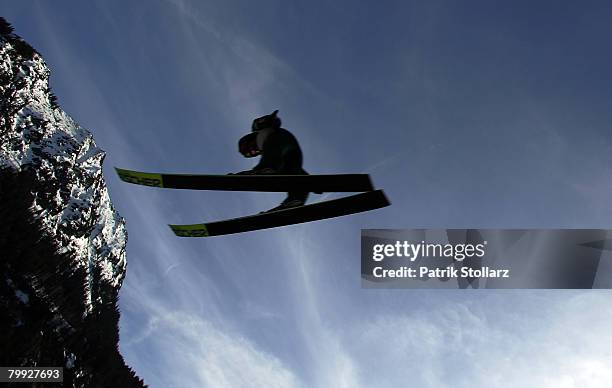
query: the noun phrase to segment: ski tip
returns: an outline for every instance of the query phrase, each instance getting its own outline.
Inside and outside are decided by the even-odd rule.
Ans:
[[[207,228],[205,224],[183,225],[175,225],[169,224],[170,229],[173,231],[176,236],[183,237],[208,237],[209,235]]]
[[[121,180],[128,183],[153,187],[164,187],[162,174],[154,173],[145,173],[141,172],[122,169],[115,167],[116,172]]]
[[[122,181],[130,183],[129,182],[129,178],[128,180],[129,172],[130,171],[116,167],[114,167],[115,170],[118,176]]]

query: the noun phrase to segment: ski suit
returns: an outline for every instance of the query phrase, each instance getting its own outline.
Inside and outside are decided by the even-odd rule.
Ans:
[[[261,154],[261,158],[259,162],[251,171],[255,174],[268,174],[266,173],[293,175],[305,175],[309,174],[302,168],[303,161],[303,157],[301,149],[297,140],[293,134],[284,128],[275,128],[277,129],[263,130],[246,135],[239,143],[240,151],[246,156],[244,150],[246,146],[244,140],[248,139],[251,147],[255,147],[260,151],[256,154]],[[283,202],[284,203],[294,200],[300,200],[305,202],[309,194],[308,192],[299,192],[289,191],[287,197]]]

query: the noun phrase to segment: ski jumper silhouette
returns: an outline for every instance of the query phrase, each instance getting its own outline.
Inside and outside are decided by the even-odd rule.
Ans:
[[[303,161],[302,151],[296,138],[290,131],[281,127],[281,120],[277,115],[277,109],[273,113],[254,119],[251,133],[244,136],[239,140],[239,151],[243,156],[248,158],[261,155],[259,163],[250,170],[243,171],[236,174],[250,174],[254,175],[261,174],[304,175],[309,175],[302,167]],[[310,193],[289,191],[285,200],[278,206],[268,211],[275,211],[304,205]]]

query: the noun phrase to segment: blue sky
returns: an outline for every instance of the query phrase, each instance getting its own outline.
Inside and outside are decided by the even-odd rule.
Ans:
[[[360,229],[433,227],[546,228],[611,228],[612,98],[611,4],[604,2],[493,2],[489,1],[283,2],[157,0],[147,1],[25,1],[4,2],[2,14],[44,57],[52,71],[51,85],[63,109],[91,132],[106,153],[105,174],[114,205],[126,219],[129,234],[127,275],[121,293],[121,350],[130,366],[152,387],[208,386],[213,387],[368,387],[372,386],[467,387],[482,386],[603,387],[612,377],[604,366],[612,363],[611,298],[609,291],[511,291],[373,290],[360,288]],[[166,191],[122,184],[113,173],[112,166],[148,171],[218,173],[248,169],[255,163],[238,155],[236,141],[249,130],[251,119],[279,108],[285,126],[299,138],[305,155],[305,168],[312,173],[369,172],[377,187],[384,188],[393,205],[382,210],[328,221],[209,239],[177,239],[167,227],[167,223],[192,223],[245,215],[275,206],[284,194]],[[337,195],[322,195],[311,200],[328,199]]]

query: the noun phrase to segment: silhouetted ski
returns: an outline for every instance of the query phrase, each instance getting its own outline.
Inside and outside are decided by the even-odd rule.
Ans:
[[[188,225],[169,225],[177,236],[186,237],[204,237],[224,235],[277,227],[337,217],[372,210],[390,205],[390,203],[382,190],[375,190],[346,197],[282,210],[266,212],[255,215],[207,223]]]
[[[119,178],[126,182],[146,186],[179,189],[237,191],[284,192],[292,191],[317,192],[362,192],[374,190],[369,175],[365,174],[310,175],[206,175],[147,173],[116,168]]]

